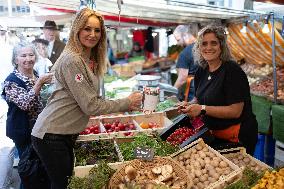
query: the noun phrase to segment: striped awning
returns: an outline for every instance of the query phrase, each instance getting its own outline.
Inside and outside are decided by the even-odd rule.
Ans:
[[[262,28],[260,24],[247,25],[247,33],[242,33],[239,31],[243,28],[242,24],[230,24],[228,28],[229,33],[228,38],[228,42],[232,53],[235,59],[239,60],[244,58],[246,62],[256,64],[272,64],[272,37],[271,32],[266,34],[262,32]],[[282,37],[275,28],[275,38],[276,64],[284,66],[284,41]],[[271,24],[270,26],[270,32],[271,30]]]

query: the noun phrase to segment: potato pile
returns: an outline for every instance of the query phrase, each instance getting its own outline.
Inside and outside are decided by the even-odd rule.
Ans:
[[[238,153],[234,153],[234,155],[233,156],[229,155],[225,155],[227,158],[228,159],[238,166],[241,167],[246,167],[259,174],[260,173],[265,170],[269,168],[268,167],[262,166],[252,159],[246,154],[239,152]]]
[[[219,180],[220,176],[225,175],[227,175],[233,171],[231,167],[229,166],[227,162],[224,161],[219,157],[208,149],[205,144],[201,143],[200,143],[175,157],[173,158],[180,163],[180,165],[184,167],[189,175],[190,179],[194,180],[193,181],[193,189],[202,189]]]
[[[283,189],[284,187],[284,168],[283,168],[278,171],[279,172],[275,171],[270,171],[272,172],[266,171],[264,175],[252,189]]]
[[[159,186],[163,185],[174,189],[181,189],[190,188],[190,186],[187,186],[187,182],[179,178],[174,171],[172,165],[166,164],[164,165],[158,166],[151,168],[151,167],[139,170],[136,170],[133,166],[129,165],[125,167],[125,175],[126,173],[124,180],[118,187],[119,189],[125,187],[125,183],[130,183],[138,185],[146,185],[149,189],[154,187],[155,186],[159,185]]]

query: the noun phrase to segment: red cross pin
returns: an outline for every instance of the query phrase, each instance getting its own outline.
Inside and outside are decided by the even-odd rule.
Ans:
[[[81,74],[76,74],[75,77],[75,81],[78,82],[82,82],[83,80],[83,75]]]

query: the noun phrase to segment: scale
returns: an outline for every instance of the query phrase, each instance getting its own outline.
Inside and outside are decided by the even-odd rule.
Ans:
[[[173,96],[173,95],[177,96],[178,92],[178,90],[174,87],[169,84],[163,83],[160,82],[161,78],[161,76],[151,75],[137,75],[136,78],[138,83],[136,86],[136,90],[143,91],[143,87],[152,87],[154,88],[159,87],[160,89],[159,99],[161,102],[165,100],[165,96]]]

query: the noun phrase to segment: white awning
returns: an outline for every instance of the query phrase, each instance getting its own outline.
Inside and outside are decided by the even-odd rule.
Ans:
[[[238,18],[247,17],[251,15],[258,15],[261,13],[250,10],[240,10],[214,6],[201,4],[190,3],[180,0],[176,1],[172,0],[123,0],[124,3],[121,6],[121,16],[128,17],[134,17],[142,19],[148,19],[165,22],[185,23],[196,22],[211,22],[217,19],[234,19]],[[60,10],[75,11],[79,9],[80,4],[80,0],[27,0],[32,4],[48,8],[54,8]],[[104,14],[114,15],[118,15],[118,7],[117,0],[94,0],[96,7],[96,9]]]

